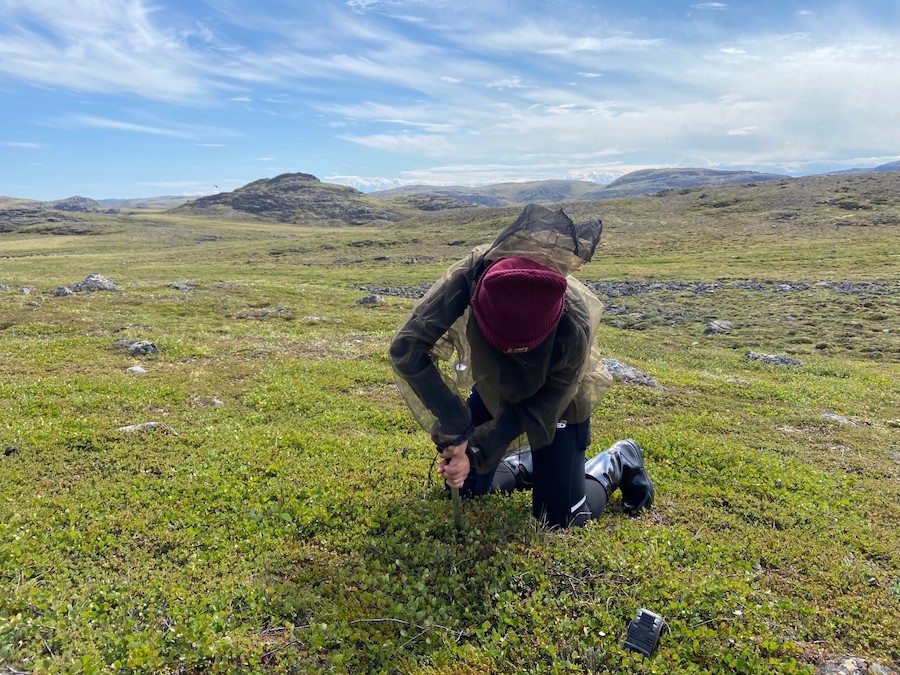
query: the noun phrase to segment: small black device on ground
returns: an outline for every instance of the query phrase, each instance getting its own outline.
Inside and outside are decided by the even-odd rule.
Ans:
[[[625,643],[625,647],[648,657],[653,653],[657,646],[661,631],[664,624],[662,617],[642,607],[637,613],[634,620],[628,626]]]

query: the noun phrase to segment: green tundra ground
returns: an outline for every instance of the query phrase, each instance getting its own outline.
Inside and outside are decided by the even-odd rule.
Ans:
[[[450,506],[430,469],[434,451],[399,399],[385,354],[392,334],[415,300],[389,295],[379,305],[356,305],[365,288],[420,289],[476,244],[490,240],[520,209],[447,211],[384,227],[329,229],[279,224],[223,222],[155,214],[96,216],[74,236],[57,223],[0,234],[0,329],[0,474],[0,672],[317,672],[480,673],[484,672],[797,673],[845,653],[896,668],[900,657],[900,213],[896,197],[847,178],[845,183],[730,188],[566,206],[574,216],[597,215],[606,223],[603,246],[579,277],[591,281],[719,282],[713,293],[662,287],[616,298],[597,340],[605,356],[633,365],[658,380],[665,390],[616,383],[593,416],[593,450],[630,436],[643,444],[658,496],[651,513],[628,519],[617,494],[603,518],[575,531],[549,532],[531,520],[529,494],[483,498],[464,504],[465,532],[455,533]],[[642,606],[664,615],[668,626],[652,659],[622,649],[626,624]],[[79,281],[95,271],[113,279],[122,291],[55,297],[42,292]],[[161,354],[134,358],[112,346],[119,340],[152,340]],[[791,356],[802,365],[778,367],[746,358],[749,351]],[[703,334],[713,318],[732,322],[730,334]],[[129,434],[120,426],[157,421],[157,431]]]

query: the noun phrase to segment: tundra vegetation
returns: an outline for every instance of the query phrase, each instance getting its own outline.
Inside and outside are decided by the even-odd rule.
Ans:
[[[494,672],[803,673],[846,653],[896,668],[900,654],[900,174],[865,175],[693,190],[564,205],[575,219],[596,215],[605,221],[603,245],[578,277],[594,283],[610,308],[597,340],[604,355],[642,370],[663,386],[656,388],[617,383],[593,414],[593,450],[631,436],[644,446],[658,501],[642,518],[627,518],[616,495],[603,518],[573,532],[548,531],[531,519],[528,494],[481,498],[464,504],[465,530],[456,533],[448,500],[431,466],[435,451],[398,398],[386,354],[391,335],[427,284],[474,245],[489,241],[521,208],[468,208],[423,212],[392,224],[330,228],[155,212],[79,215],[80,222],[30,223],[0,236],[0,378],[0,672],[330,672],[467,673]],[[642,606],[662,615],[668,624],[651,659],[623,649],[626,624]],[[113,280],[121,290],[49,294],[97,272]],[[779,365],[747,356],[749,352],[788,356],[800,365]],[[134,356],[120,346],[143,341],[159,349]],[[384,302],[356,303],[375,290]]]

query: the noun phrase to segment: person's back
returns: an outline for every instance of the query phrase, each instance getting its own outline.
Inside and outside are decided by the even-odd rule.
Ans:
[[[444,453],[439,469],[449,487],[460,488],[466,496],[533,486],[533,513],[556,527],[582,523],[601,514],[611,492],[622,482],[626,505],[634,513],[651,504],[654,490],[644,470],[640,446],[634,441],[601,454],[618,461],[587,463],[597,475],[585,474],[585,451],[590,439],[590,411],[612,380],[594,352],[594,339],[602,306],[589,290],[569,275],[591,258],[603,228],[597,219],[576,225],[562,212],[531,205],[490,247],[480,247],[454,266],[429,291],[394,337],[390,351],[391,361],[408,404]],[[514,440],[525,434],[530,449],[503,457]]]

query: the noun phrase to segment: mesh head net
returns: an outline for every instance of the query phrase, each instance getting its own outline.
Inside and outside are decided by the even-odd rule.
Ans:
[[[586,262],[590,261],[599,242],[602,232],[602,222],[595,218],[576,225],[562,210],[555,211],[539,205],[529,205],[516,220],[499,235],[486,255],[487,261],[511,257],[523,257],[531,259],[565,275],[574,273]]]

